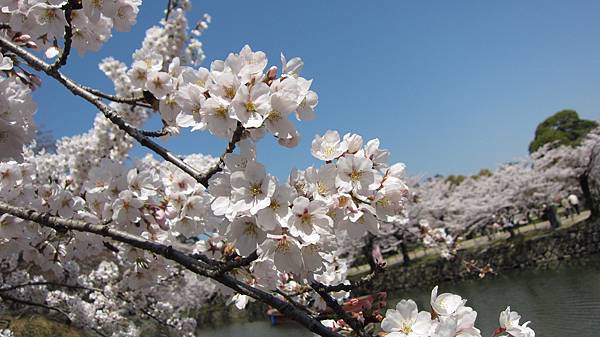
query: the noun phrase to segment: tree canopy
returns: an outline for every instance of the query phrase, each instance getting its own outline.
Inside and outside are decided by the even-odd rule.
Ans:
[[[575,146],[579,144],[588,133],[599,125],[596,121],[581,119],[575,110],[566,109],[558,112],[546,119],[537,126],[534,139],[529,146],[529,153],[532,153],[544,145],[550,143],[556,143],[556,146],[561,145]]]

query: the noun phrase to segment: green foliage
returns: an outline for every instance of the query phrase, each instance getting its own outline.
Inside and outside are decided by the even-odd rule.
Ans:
[[[572,110],[562,110],[549,117],[537,126],[534,139],[529,146],[529,152],[532,153],[544,145],[550,143],[556,142],[557,145],[563,145],[574,146],[578,145],[591,130],[599,125],[596,121],[580,119],[576,111]]]
[[[461,184],[466,178],[464,175],[449,175],[446,179],[447,182],[451,184],[449,185],[456,186],[457,186]]]
[[[478,173],[478,174],[471,176],[471,178],[477,180],[482,177],[489,177],[493,175],[492,171],[488,169],[481,169]]]

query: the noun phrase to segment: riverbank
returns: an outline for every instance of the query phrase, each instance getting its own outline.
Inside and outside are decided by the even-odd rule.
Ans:
[[[468,305],[478,312],[476,327],[481,328],[482,336],[489,337],[498,326],[498,314],[509,305],[526,319],[532,321],[531,325],[536,332],[536,336],[553,337],[575,336],[580,337],[597,336],[600,329],[600,286],[600,253],[591,256],[565,261],[556,268],[549,269],[533,268],[523,270],[517,269],[506,271],[494,277],[487,277],[481,280],[467,280],[445,283],[440,286],[441,291],[459,294],[468,300]],[[272,327],[267,320],[263,319],[250,323],[240,322],[218,327],[212,327],[198,330],[197,336],[206,337],[238,336],[243,337],[312,337],[312,333],[297,324],[284,324]],[[388,292],[388,307],[392,308],[401,299],[412,298],[422,310],[429,308],[431,287],[422,287],[406,291]]]
[[[557,266],[563,261],[600,253],[600,224],[598,220],[567,221],[562,227],[554,230],[548,228],[542,224],[537,228],[529,229],[510,239],[502,237],[489,242],[477,242],[488,239],[480,238],[464,243],[458,251],[456,257],[451,260],[442,259],[434,250],[412,260],[408,266],[402,265],[396,256],[389,259],[385,272],[377,276],[365,287],[356,291],[357,294],[368,293],[381,289],[392,291],[406,290],[421,287],[433,286],[440,283],[459,280],[480,278],[480,268],[489,265],[494,273],[500,273],[507,270],[533,268],[553,268]],[[368,271],[367,267],[362,266],[352,269],[350,279],[357,279],[365,275]],[[493,277],[493,273],[489,273],[484,277]]]

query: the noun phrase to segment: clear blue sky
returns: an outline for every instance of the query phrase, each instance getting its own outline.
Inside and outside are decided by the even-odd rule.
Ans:
[[[392,150],[392,160],[407,163],[411,174],[471,174],[484,167],[492,167],[525,154],[536,125],[547,116],[564,108],[576,109],[583,118],[600,119],[600,1],[594,1],[393,1],[312,0],[308,1],[239,1],[195,0],[192,17],[199,18],[205,11],[213,16],[213,22],[203,38],[207,58],[205,66],[215,59],[224,59],[229,52],[237,52],[246,43],[267,53],[271,64],[279,65],[279,54],[282,50],[288,57],[301,56],[305,62],[303,77],[314,79],[313,88],[320,96],[316,120],[298,124],[303,137],[299,147],[291,151],[279,146],[270,138],[265,138],[259,145],[259,158],[276,176],[285,177],[293,165],[302,168],[317,162],[310,155],[310,142],[315,134],[331,129],[362,134],[366,139],[379,137],[383,147]],[[64,71],[81,82],[111,90],[111,84],[95,66],[101,58],[111,55],[130,64],[132,51],[139,46],[145,30],[161,18],[166,0],[144,0],[136,27],[129,33],[116,33],[100,51],[84,58],[72,57]],[[95,113],[91,106],[67,93],[48,79],[34,95],[40,106],[36,119],[57,137],[81,133],[91,127]],[[166,146],[181,154],[198,152],[220,155],[226,142],[200,133],[192,133],[168,141]],[[145,151],[138,148],[133,153],[139,156]]]

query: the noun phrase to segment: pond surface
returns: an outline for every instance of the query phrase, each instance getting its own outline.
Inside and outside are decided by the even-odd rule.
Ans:
[[[600,256],[581,262],[571,262],[554,270],[544,270],[512,271],[480,280],[470,280],[440,285],[440,292],[450,292],[459,294],[468,300],[468,305],[478,312],[477,325],[484,337],[490,336],[492,332],[498,325],[498,315],[509,304],[512,310],[518,311],[524,319],[532,321],[530,326],[535,330],[538,337],[591,337],[600,336]],[[268,321],[230,325],[212,330],[204,330],[199,334],[204,337],[220,336],[259,337],[291,336],[289,337],[312,336],[310,332],[292,323],[272,327]],[[392,307],[400,298],[413,298],[417,303],[420,310],[429,308],[429,298],[431,289],[416,289],[399,294],[388,294],[388,305]]]

